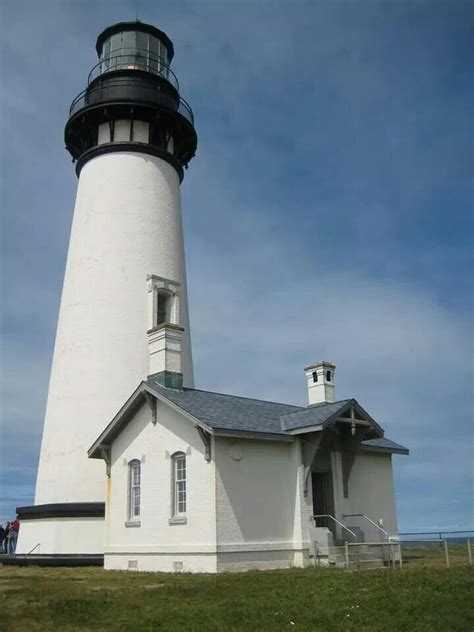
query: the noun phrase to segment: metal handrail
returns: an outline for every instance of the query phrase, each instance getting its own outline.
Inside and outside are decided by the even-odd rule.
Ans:
[[[176,76],[164,59],[145,49],[131,48],[120,49],[120,52],[111,54],[100,59],[98,63],[93,66],[88,76],[88,85],[98,76],[118,70],[143,70],[161,76],[174,86],[177,91],[179,91],[179,83]],[[128,53],[123,53],[127,50],[131,51]]]
[[[28,553],[24,555],[24,561],[26,561],[27,557],[32,554],[35,549],[39,547],[41,543],[40,542],[36,544]]]
[[[382,547],[382,553],[385,562],[385,547],[389,547],[389,551],[388,566],[392,565],[393,569],[395,566],[396,560],[394,547],[397,547],[399,554],[399,567],[402,568],[403,562],[400,542],[394,542],[386,541],[384,542],[354,542],[356,543],[345,542],[345,560],[346,570],[350,570],[350,566],[351,562],[349,554],[349,547],[355,546]],[[359,565],[366,562],[368,563],[374,560],[362,560],[358,558],[355,563]],[[354,516],[359,514],[345,514],[349,516]]]
[[[33,552],[33,551],[39,547],[41,543],[39,542],[27,553],[23,556],[23,565],[26,565],[26,561],[29,555],[30,556]]]
[[[347,531],[356,539],[358,539],[357,538],[356,534],[352,531],[345,525],[334,517],[334,516],[327,514],[323,514],[321,515],[313,515],[312,517],[315,521],[315,525],[316,523],[316,519],[319,518],[329,518],[331,519],[340,526]]]
[[[343,514],[344,519],[345,518],[350,517],[361,517],[365,519],[374,526],[382,532],[385,536],[388,541],[389,537],[389,536],[388,532],[381,527],[366,515],[364,514]]]

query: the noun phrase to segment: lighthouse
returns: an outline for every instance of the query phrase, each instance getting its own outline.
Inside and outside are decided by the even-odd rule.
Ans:
[[[106,422],[115,415],[138,382],[149,375],[149,332],[173,311],[174,322],[182,328],[180,378],[184,387],[194,387],[180,195],[184,171],[195,154],[197,141],[192,110],[180,94],[178,81],[170,66],[174,53],[173,43],[163,31],[139,21],[118,23],[105,29],[97,38],[98,63],[90,71],[85,89],[73,100],[65,128],[65,143],[75,165],[78,185],[56,336],[36,486],[35,505],[18,508],[22,526],[16,552],[26,553],[36,547],[35,554],[97,558],[103,553],[105,484],[102,463],[87,458],[87,450]],[[173,371],[164,371],[159,376],[164,386],[173,386]]]

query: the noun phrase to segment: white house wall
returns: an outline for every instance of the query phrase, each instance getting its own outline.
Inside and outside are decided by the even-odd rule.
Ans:
[[[123,570],[132,569],[153,571],[216,572],[216,525],[214,464],[205,461],[204,446],[194,425],[166,404],[159,402],[157,406],[157,425],[151,424],[151,411],[147,403],[142,406],[112,445],[111,475],[108,483],[106,525],[105,568]],[[187,485],[187,524],[168,524],[171,517],[171,455],[179,450],[186,455]],[[139,527],[126,526],[128,519],[128,463],[135,459],[141,460],[141,506]]]
[[[298,496],[298,452],[296,443],[289,443],[216,437],[215,443],[216,475],[218,570],[246,570],[252,568],[285,568],[295,563],[295,553],[301,553],[301,520],[295,520],[295,512],[301,512]]]
[[[336,517],[350,527],[355,526],[360,528],[365,532],[365,541],[379,541],[382,534],[379,530],[369,524],[366,520],[359,518],[343,518],[344,514],[362,513],[366,515],[374,521],[383,520],[383,528],[391,535],[398,535],[396,508],[391,455],[360,452],[356,457],[349,479],[349,491],[348,498],[344,498],[343,491],[341,453],[333,452],[333,476]]]

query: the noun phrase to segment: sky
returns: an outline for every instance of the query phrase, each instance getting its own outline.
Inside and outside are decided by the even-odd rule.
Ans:
[[[181,186],[196,387],[306,406],[307,398],[303,367],[322,358],[336,363],[336,399],[355,397],[385,429],[386,436],[410,448],[410,456],[393,457],[400,531],[474,529],[473,484],[473,250],[473,3],[459,0],[233,1],[46,1],[2,0],[0,12],[3,24],[0,59],[1,95],[1,331],[0,522],[12,518],[16,506],[32,504],[59,304],[77,183],[70,157],[64,149],[63,132],[70,102],[85,87],[88,72],[96,62],[95,39],[111,23],[138,18],[165,31],[175,44],[174,70],[180,81],[181,93],[194,109],[199,145]]]

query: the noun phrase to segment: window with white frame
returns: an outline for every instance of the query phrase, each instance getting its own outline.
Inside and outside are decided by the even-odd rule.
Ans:
[[[178,452],[173,455],[172,460],[173,493],[172,506],[173,516],[181,516],[186,514],[187,495],[186,492],[186,457],[184,453]]]
[[[134,460],[129,463],[129,520],[137,520],[140,515],[140,498],[141,476],[141,464],[139,460]]]

